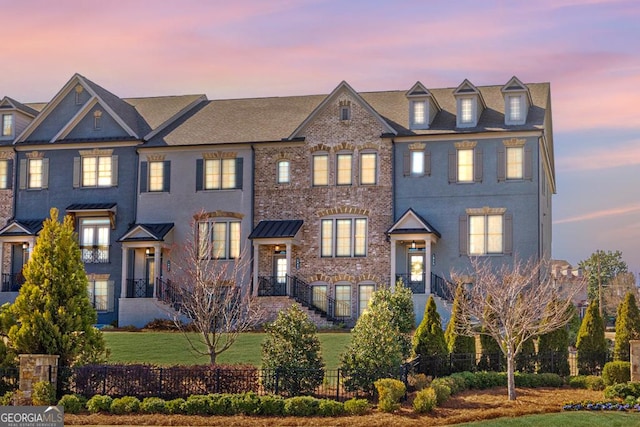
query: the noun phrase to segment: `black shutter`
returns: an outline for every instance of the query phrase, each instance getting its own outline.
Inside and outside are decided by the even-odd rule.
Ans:
[[[80,183],[81,163],[81,158],[79,157],[74,157],[73,162],[73,188],[77,188],[80,187]]]
[[[164,161],[163,164],[163,191],[166,192],[170,192],[170,180],[171,162],[169,161]]]
[[[483,153],[481,148],[476,147],[474,151],[474,182],[482,182],[483,176]]]
[[[513,219],[511,214],[504,214],[504,254],[511,255],[513,251]]]
[[[466,214],[459,217],[459,254],[462,256],[468,254],[468,217]]]
[[[111,174],[112,172],[111,181],[111,185],[113,186],[117,186],[118,184],[118,156],[113,154],[112,158],[112,162],[111,169],[112,167]]]
[[[20,160],[19,171],[19,189],[26,189],[27,183],[27,175],[28,163],[27,159],[22,159]]]
[[[41,188],[44,189],[48,189],[49,177],[49,159],[47,158],[43,158],[42,161],[42,183]]]
[[[12,189],[13,187],[13,160],[8,158],[7,163],[7,171],[6,188],[8,189]]]
[[[243,158],[236,158],[236,189],[242,189],[243,187]]]
[[[148,191],[148,184],[147,186],[148,178],[148,162],[141,162],[140,167],[140,193],[143,193]]]
[[[497,154],[497,182],[501,182],[506,180],[506,155],[504,147],[498,147]]]
[[[457,152],[455,151],[450,151],[448,155],[448,179],[449,183],[453,183],[457,182]]]
[[[427,177],[431,175],[431,155],[429,150],[425,150],[424,155],[424,173]]]
[[[533,157],[531,147],[525,147],[524,152],[524,179],[527,180],[532,180],[533,178],[533,163],[532,165]]]
[[[411,152],[409,151],[410,152],[405,152],[403,155],[403,175],[408,177],[411,173]]]
[[[203,180],[204,182],[203,173],[203,159],[197,159],[196,162],[196,191],[202,191],[203,189]]]

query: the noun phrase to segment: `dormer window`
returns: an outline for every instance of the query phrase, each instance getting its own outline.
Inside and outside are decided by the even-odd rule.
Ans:
[[[527,119],[527,115],[529,107],[532,103],[527,86],[514,76],[510,80],[501,90],[504,96],[505,120],[505,125],[521,125],[525,123]]]
[[[101,123],[102,111],[98,110],[97,109],[94,113],[94,130],[100,130],[101,128]]]
[[[520,121],[522,118],[522,100],[521,96],[508,96],[509,108],[509,121]]]
[[[3,114],[2,117],[2,136],[12,136],[13,134],[13,114]]]
[[[413,104],[413,123],[416,125],[424,125],[426,121],[425,110],[425,101],[414,101]]]
[[[462,98],[460,101],[460,117],[461,123],[465,124],[469,124],[473,123],[473,100],[470,98]]]
[[[432,94],[419,81],[405,94],[409,101],[409,127],[412,129],[429,129],[430,126],[440,108]]]

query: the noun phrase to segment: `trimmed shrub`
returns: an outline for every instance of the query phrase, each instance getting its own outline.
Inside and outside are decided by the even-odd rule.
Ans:
[[[635,296],[632,292],[628,292],[625,297],[624,301],[618,306],[615,328],[616,333],[615,335],[614,360],[619,361],[630,361],[630,340],[636,340],[640,338],[640,311],[637,304]]]
[[[392,412],[396,410],[400,407],[400,401],[406,392],[406,387],[401,381],[389,378],[376,380],[374,384],[378,394],[378,408],[384,412]]]
[[[436,395],[436,403],[438,406],[441,405],[449,399],[451,395],[451,391],[450,387],[443,383],[432,383],[430,387],[433,389]]]
[[[138,398],[131,396],[123,396],[125,397],[117,398],[113,399],[110,408],[110,413],[118,415],[127,414],[131,414],[139,412],[140,406],[140,401]]]
[[[599,391],[600,390],[604,390],[605,386],[602,377],[598,376],[590,375],[580,375],[576,376],[570,377],[568,383],[570,387],[577,388],[587,389]]]
[[[284,415],[284,410],[285,400],[281,396],[273,395],[265,395],[260,397],[260,415],[273,416],[280,416]]]
[[[11,406],[14,393],[15,392],[9,391],[5,392],[0,398],[0,406]]]
[[[211,407],[211,400],[208,395],[190,395],[186,400],[182,406],[182,409],[186,415],[202,415],[211,414],[210,405]]]
[[[448,353],[441,322],[434,298],[431,294],[425,307],[424,316],[413,337],[412,341],[414,354],[420,357],[420,364],[419,371],[429,375],[438,375],[443,371],[443,367],[439,363],[434,367],[434,362],[445,360]]]
[[[243,399],[242,395],[234,394],[223,393],[221,394],[209,394],[207,397],[209,406],[208,409],[208,414],[215,415],[235,415],[238,413],[236,411],[238,407],[238,401]]]
[[[86,399],[76,394],[68,394],[63,396],[58,402],[58,405],[63,406],[65,413],[74,414],[81,412],[84,408]]]
[[[418,374],[413,374],[409,375],[408,380],[409,383],[412,388],[418,391],[423,389],[427,387],[429,384],[429,380],[425,374],[420,373]]]
[[[252,415],[256,415],[260,413],[260,409],[261,401],[259,396],[254,392],[248,392],[233,396],[231,400],[234,414]]]
[[[605,338],[605,333],[603,320],[599,313],[598,300],[592,300],[588,307],[584,317],[578,334],[576,346],[578,352],[577,356],[578,370],[579,374],[596,374],[603,368],[607,355],[607,344]]]
[[[156,397],[147,397],[142,400],[140,407],[140,411],[144,413],[162,414],[167,413],[166,403],[163,399]]]
[[[166,400],[165,407],[168,414],[182,414],[184,413],[184,409],[185,399],[181,398],[178,398],[167,401]]]
[[[421,414],[431,412],[437,405],[437,398],[436,393],[433,388],[429,387],[418,392],[415,397],[412,404],[414,411]]]
[[[368,400],[364,399],[353,398],[344,402],[344,409],[347,414],[352,415],[358,416],[367,414],[370,410],[370,406]]]
[[[609,386],[604,389],[604,397],[610,399],[617,398],[621,399],[625,399],[630,396],[631,396],[637,399],[640,397],[640,382],[630,382],[626,383],[621,383]]]
[[[463,372],[455,373],[450,376],[456,384],[456,390],[452,389],[452,394],[455,394],[463,390],[477,388],[477,382],[476,375],[471,372],[465,371]]]
[[[402,352],[402,358],[405,359],[409,358],[411,354],[411,333],[415,326],[415,319],[413,301],[413,293],[404,283],[402,279],[398,279],[395,288],[393,291],[387,287],[383,287],[377,290],[372,294],[368,309],[376,310],[378,305],[389,305],[392,313],[392,322],[397,328],[399,333],[396,337],[400,345]]]
[[[476,383],[474,388],[481,389],[486,389],[501,386],[507,386],[507,378],[506,373],[490,372],[483,372],[485,371],[475,373]]]
[[[297,397],[286,398],[284,406],[284,414],[290,416],[295,416],[306,417],[316,415],[318,410],[318,400],[310,396],[295,396]]]
[[[460,379],[456,379],[451,376],[446,376],[448,377],[443,377],[434,379],[430,385],[431,387],[438,386],[446,386],[449,390],[449,396],[458,393],[462,389],[459,387],[465,387],[464,380]]]
[[[603,369],[602,376],[605,385],[607,386],[620,383],[626,383],[630,381],[630,372],[631,366],[630,362],[624,361],[617,361],[613,362],[609,362],[605,364]]]
[[[320,343],[317,333],[317,328],[307,315],[298,305],[294,304],[284,311],[279,312],[276,320],[265,327],[267,335],[262,345],[262,368],[273,371],[274,375],[267,378],[264,385],[267,390],[274,390],[277,385],[278,392],[293,396],[312,392],[322,383],[324,376],[323,363],[320,351]]]
[[[325,417],[334,417],[344,415],[345,411],[343,403],[334,400],[328,399],[320,399],[318,405],[318,415]]]
[[[46,381],[40,381],[33,384],[32,397],[32,401],[33,405],[38,406],[48,406],[54,404],[56,401],[56,390],[50,382]]]
[[[109,412],[113,399],[109,396],[97,394],[88,400],[86,406],[87,406],[87,410],[91,413],[105,412]]]

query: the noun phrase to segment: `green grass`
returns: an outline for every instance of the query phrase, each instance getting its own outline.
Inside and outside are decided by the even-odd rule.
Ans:
[[[111,351],[110,363],[146,363],[165,366],[179,364],[183,365],[204,364],[209,362],[208,357],[198,355],[192,350],[188,341],[182,333],[176,332],[113,332],[105,331],[104,335],[107,346]],[[265,338],[265,333],[245,333],[240,335],[237,341],[229,349],[218,356],[217,362],[223,364],[249,364],[257,366],[261,366],[261,345]],[[338,368],[340,356],[352,336],[348,333],[319,333],[323,358],[328,369]],[[197,334],[190,335],[197,341]],[[204,349],[204,344],[198,347]]]
[[[597,411],[599,412],[578,411],[574,412],[566,412],[549,414],[531,415],[508,418],[501,418],[493,420],[460,424],[456,426],[481,427],[537,427],[541,426],[550,427],[591,427],[596,426],[619,427],[629,427],[640,426],[640,414],[636,413]]]

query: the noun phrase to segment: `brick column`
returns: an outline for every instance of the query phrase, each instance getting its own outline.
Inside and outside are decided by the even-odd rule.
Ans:
[[[20,368],[20,374],[19,389],[24,393],[25,397],[31,398],[34,384],[41,381],[46,381],[51,383],[55,389],[57,386],[58,364],[59,355],[32,354],[19,354]]]
[[[635,382],[640,381],[640,340],[630,340],[630,351],[631,373],[631,381]]]

